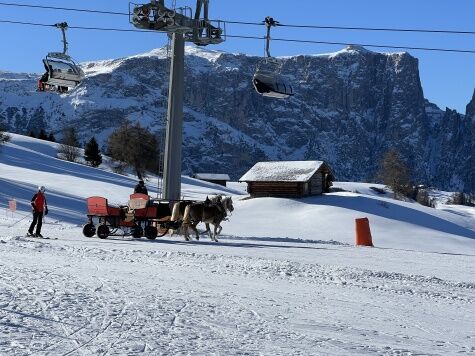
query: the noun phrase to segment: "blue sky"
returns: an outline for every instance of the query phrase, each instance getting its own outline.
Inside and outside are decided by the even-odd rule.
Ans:
[[[329,1],[307,0],[291,1],[279,0],[210,0],[210,17],[218,19],[257,22],[269,15],[284,24],[300,24],[367,27],[383,27],[466,30],[475,31],[473,16],[475,12],[475,0],[406,0],[392,1],[370,0],[335,0]],[[463,113],[474,91],[475,85],[475,54],[466,54],[408,51],[420,60],[420,71],[425,97],[443,108],[447,107],[454,108]],[[276,37],[340,42],[453,48],[475,50],[475,35],[448,35],[324,30],[276,28],[273,34]],[[0,70],[28,72],[42,72],[41,60],[47,52],[61,49],[60,34],[58,29],[0,24],[1,37],[0,46]],[[70,29],[68,33],[71,55],[79,61],[114,58],[145,52],[164,45],[167,41],[166,35],[162,34],[105,32],[77,30]],[[70,25],[124,28],[132,28],[126,16],[115,16],[47,10],[41,10],[0,6],[0,20],[11,20],[52,24],[66,20]],[[48,6],[83,8],[127,12],[129,2],[124,0],[83,0],[79,1],[47,0],[37,1],[11,0],[10,2]],[[326,53],[339,50],[340,46],[288,43],[274,42],[271,47],[274,56]],[[208,48],[262,56],[264,42],[230,38],[226,43]],[[227,25],[227,32],[231,35],[264,36],[264,27]],[[178,0],[177,5],[195,6],[195,0]],[[173,1],[165,0],[168,5]]]

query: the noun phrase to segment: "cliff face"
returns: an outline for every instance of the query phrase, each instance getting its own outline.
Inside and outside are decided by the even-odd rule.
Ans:
[[[186,62],[184,146],[184,172],[205,171],[230,174],[237,179],[258,160],[303,159],[327,160],[333,168],[339,180],[372,180],[381,157],[389,147],[397,147],[413,169],[416,181],[429,182],[443,189],[475,190],[473,161],[467,160],[473,152],[475,112],[475,99],[468,105],[465,117],[448,109],[444,112],[424,99],[419,76],[417,59],[406,53],[383,54],[371,52],[359,47],[349,47],[339,52],[326,55],[289,57],[282,60],[282,73],[289,75],[297,94],[289,100],[274,100],[257,95],[252,88],[251,79],[260,58],[188,48]],[[0,72],[0,120],[9,130],[23,133],[43,127],[50,131],[73,125],[79,129],[83,138],[87,139],[94,134],[102,141],[126,118],[139,121],[157,132],[162,131],[166,108],[168,73],[168,63],[165,50],[157,50],[147,54],[122,59],[83,64],[87,77],[81,86],[67,94],[35,93],[35,76]]]

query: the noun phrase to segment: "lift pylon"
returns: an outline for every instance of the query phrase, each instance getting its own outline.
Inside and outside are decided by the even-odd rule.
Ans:
[[[197,0],[194,17],[189,7],[175,9],[166,7],[164,0],[151,0],[149,4],[140,5],[136,4],[130,4],[129,11],[130,22],[136,27],[142,29],[159,31],[168,33],[172,38],[172,61],[170,75],[165,148],[163,180],[163,198],[169,200],[180,200],[181,192],[182,139],[183,115],[184,71],[184,54],[185,42],[191,42],[201,46],[222,43],[225,39],[225,29],[221,21],[210,21],[208,17],[209,7],[209,0]],[[203,17],[200,16],[203,10]]]

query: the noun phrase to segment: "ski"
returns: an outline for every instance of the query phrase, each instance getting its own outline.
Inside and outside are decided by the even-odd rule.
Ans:
[[[34,234],[31,234],[27,233],[25,237],[33,238],[38,239],[53,240],[57,240],[57,238],[43,237],[39,237]]]

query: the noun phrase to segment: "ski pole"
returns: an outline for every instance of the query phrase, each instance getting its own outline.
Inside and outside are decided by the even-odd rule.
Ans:
[[[14,226],[25,219],[25,218],[29,216],[27,215],[24,216],[24,217],[12,224],[7,226],[9,228],[13,227]]]

